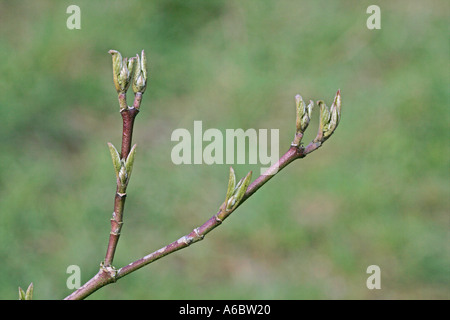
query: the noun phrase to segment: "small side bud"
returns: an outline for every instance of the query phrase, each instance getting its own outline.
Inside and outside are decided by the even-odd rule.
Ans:
[[[235,209],[239,204],[243,198],[251,181],[252,171],[251,171],[235,185],[235,179],[234,170],[230,167],[230,176],[227,193],[227,197],[225,201],[226,203],[226,211],[231,211]]]
[[[19,296],[19,300],[25,300],[25,291],[20,287],[18,287]]]
[[[115,173],[116,175],[118,185],[121,187],[121,192],[125,192],[126,187],[130,178],[133,167],[134,160],[136,151],[136,143],[132,148],[129,153],[126,159],[120,159],[120,155],[114,146],[109,142],[108,145],[111,155]]]
[[[236,203],[236,198],[235,196],[231,196],[227,201],[226,208],[227,211],[231,211],[235,205]]]
[[[239,203],[242,199],[246,192],[249,185],[251,181],[252,173],[252,171],[250,171],[245,177],[241,179],[236,188],[237,189],[235,193],[237,198],[237,202]]]
[[[230,167],[229,179],[227,191],[226,197],[226,201],[233,195],[236,183],[236,180],[235,173],[232,167]]]

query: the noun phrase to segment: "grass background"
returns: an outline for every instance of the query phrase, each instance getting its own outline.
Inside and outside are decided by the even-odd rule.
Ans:
[[[229,165],[173,165],[169,154],[175,143],[169,139],[173,130],[184,127],[192,132],[194,120],[203,120],[203,128],[280,129],[280,154],[289,147],[295,127],[294,97],[298,92],[306,99],[331,101],[338,87],[342,90],[343,107],[341,123],[335,135],[317,152],[289,166],[200,243],[165,258],[96,292],[90,299],[449,299],[449,49],[448,32],[449,4],[444,1],[196,1],[21,1],[0,1],[0,113],[0,299],[17,299],[17,287],[35,283],[35,299],[60,299],[72,292],[66,287],[67,267],[74,264],[81,267],[82,283],[95,274],[105,254],[116,182],[106,142],[120,146],[121,118],[112,79],[110,49],[120,50],[124,56],[132,56],[144,49],[149,56],[151,79],[136,124],[134,139],[138,147],[115,264],[118,268],[184,235],[211,217],[224,199]],[[373,264],[381,266],[381,290],[366,289],[366,268]],[[66,29],[67,7],[73,3],[81,7],[81,30]],[[368,30],[366,8],[373,3],[381,7],[381,30]],[[239,178],[250,170],[259,172],[260,165],[233,165]],[[315,110],[307,140],[315,134],[318,114]]]

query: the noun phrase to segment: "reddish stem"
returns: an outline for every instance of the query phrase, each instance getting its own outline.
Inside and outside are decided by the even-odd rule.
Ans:
[[[117,181],[117,185],[114,203],[114,211],[111,220],[111,230],[104,262],[104,266],[108,267],[112,264],[119,239],[121,230],[123,223],[123,217],[126,194],[126,190],[121,189],[119,180]],[[121,159],[127,159],[131,149],[134,124],[135,118],[139,112],[139,108],[142,98],[142,94],[138,94],[135,96],[134,107],[128,107],[126,103],[126,94],[119,94],[119,104],[121,108],[120,112],[123,120],[122,143],[121,150]]]

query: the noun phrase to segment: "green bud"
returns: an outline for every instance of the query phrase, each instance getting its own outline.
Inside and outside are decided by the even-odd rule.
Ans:
[[[236,197],[234,196],[232,196],[227,200],[226,209],[228,211],[232,210],[236,203]]]
[[[330,113],[329,109],[323,100],[320,100],[316,102],[319,106],[320,112],[320,123],[319,125],[323,132],[324,131],[325,131],[328,124],[330,120]]]
[[[144,50],[142,50],[140,58],[138,54],[135,58],[137,62],[136,64],[136,68],[133,79],[133,89],[134,93],[144,93],[147,85],[147,81],[148,77],[147,76],[148,72],[147,67],[147,61]]]
[[[146,82],[147,80],[148,74],[147,76],[148,71],[147,64],[147,59],[144,50],[142,50],[141,55],[141,62],[140,60],[141,66],[141,70],[145,79]]]
[[[132,148],[129,153],[126,160],[124,159],[120,159],[120,155],[114,146],[109,142],[108,145],[111,155],[116,176],[118,182],[123,189],[125,189],[127,185],[132,172],[133,166],[136,150],[136,143]]]
[[[19,300],[25,300],[25,291],[20,287],[18,287],[19,295]]]
[[[127,185],[128,179],[128,174],[126,170],[125,164],[123,160],[121,160],[121,167],[119,171],[118,176],[121,186],[124,187]]]
[[[20,287],[18,288],[19,290],[19,300],[32,300],[33,292],[33,283],[30,283],[30,284],[27,289],[26,292]]]
[[[113,68],[113,75],[115,76],[119,74],[122,68],[122,57],[121,53],[115,50],[109,50],[109,52],[112,56]]]
[[[332,105],[330,108],[331,117],[330,121],[334,127],[333,130],[336,128],[340,121],[341,111],[341,101],[340,90],[338,90],[336,94]]]
[[[130,84],[133,71],[135,64],[135,59],[134,57],[130,59],[126,58],[122,59],[122,55],[118,51],[114,50],[110,50],[109,52],[112,56],[113,66],[113,78],[117,93],[125,93],[128,89]]]
[[[322,143],[330,137],[334,132],[338,125],[340,120],[341,110],[341,101],[340,90],[338,90],[334,99],[332,106],[328,108],[325,103],[321,100],[317,102],[320,108],[320,116],[319,131],[316,137],[313,142],[320,142]]]
[[[25,295],[25,300],[32,300],[33,292],[34,286],[33,288],[33,283],[30,283],[29,287],[28,287],[26,292]]]
[[[304,133],[304,132],[308,126],[311,118],[313,106],[314,106],[314,103],[311,99],[310,102],[306,107],[301,95],[296,95],[295,97],[297,114],[296,125],[297,129],[297,133]]]
[[[137,62],[135,57],[131,58],[130,57],[127,63],[127,67],[129,72],[130,81],[133,74],[134,70],[136,66],[136,62]]]
[[[235,209],[238,206],[246,192],[251,180],[252,172],[251,171],[234,186],[235,182],[234,170],[230,167],[230,178],[228,186],[226,202],[226,211],[230,211]]]
[[[118,81],[120,86],[121,91],[119,92],[124,93],[128,90],[131,80],[132,74],[128,68],[129,64],[132,68],[134,61],[132,61],[136,58],[131,58],[129,61],[128,58],[123,58],[122,68],[118,77]]]

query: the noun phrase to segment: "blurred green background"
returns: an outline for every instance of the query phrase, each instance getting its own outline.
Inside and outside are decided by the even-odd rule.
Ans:
[[[149,58],[151,79],[136,124],[134,137],[138,150],[125,208],[124,225],[114,264],[118,268],[183,236],[212,216],[225,197],[229,165],[173,165],[171,133],[179,127],[193,131],[193,121],[202,120],[204,128],[280,129],[280,155],[289,147],[295,128],[294,97],[298,92],[306,99],[323,99],[330,105],[337,89],[342,89],[343,110],[340,127],[321,149],[286,168],[201,242],[154,263],[93,294],[89,299],[449,299],[449,113],[449,2],[443,1],[152,1],[0,1],[0,207],[0,299],[17,299],[17,287],[34,283],[36,299],[60,299],[73,292],[66,287],[68,265],[79,265],[83,283],[96,273],[106,251],[116,182],[106,142],[120,146],[121,119],[112,77],[110,49],[117,49],[125,56],[133,56],[144,48]],[[374,3],[381,7],[381,30],[368,30],[366,8]],[[81,30],[68,30],[66,8],[73,3],[81,8]],[[372,264],[381,267],[381,290],[368,290],[366,268]],[[239,178],[251,170],[258,173],[261,165],[233,165]],[[318,115],[316,110],[305,143],[315,135]]]

